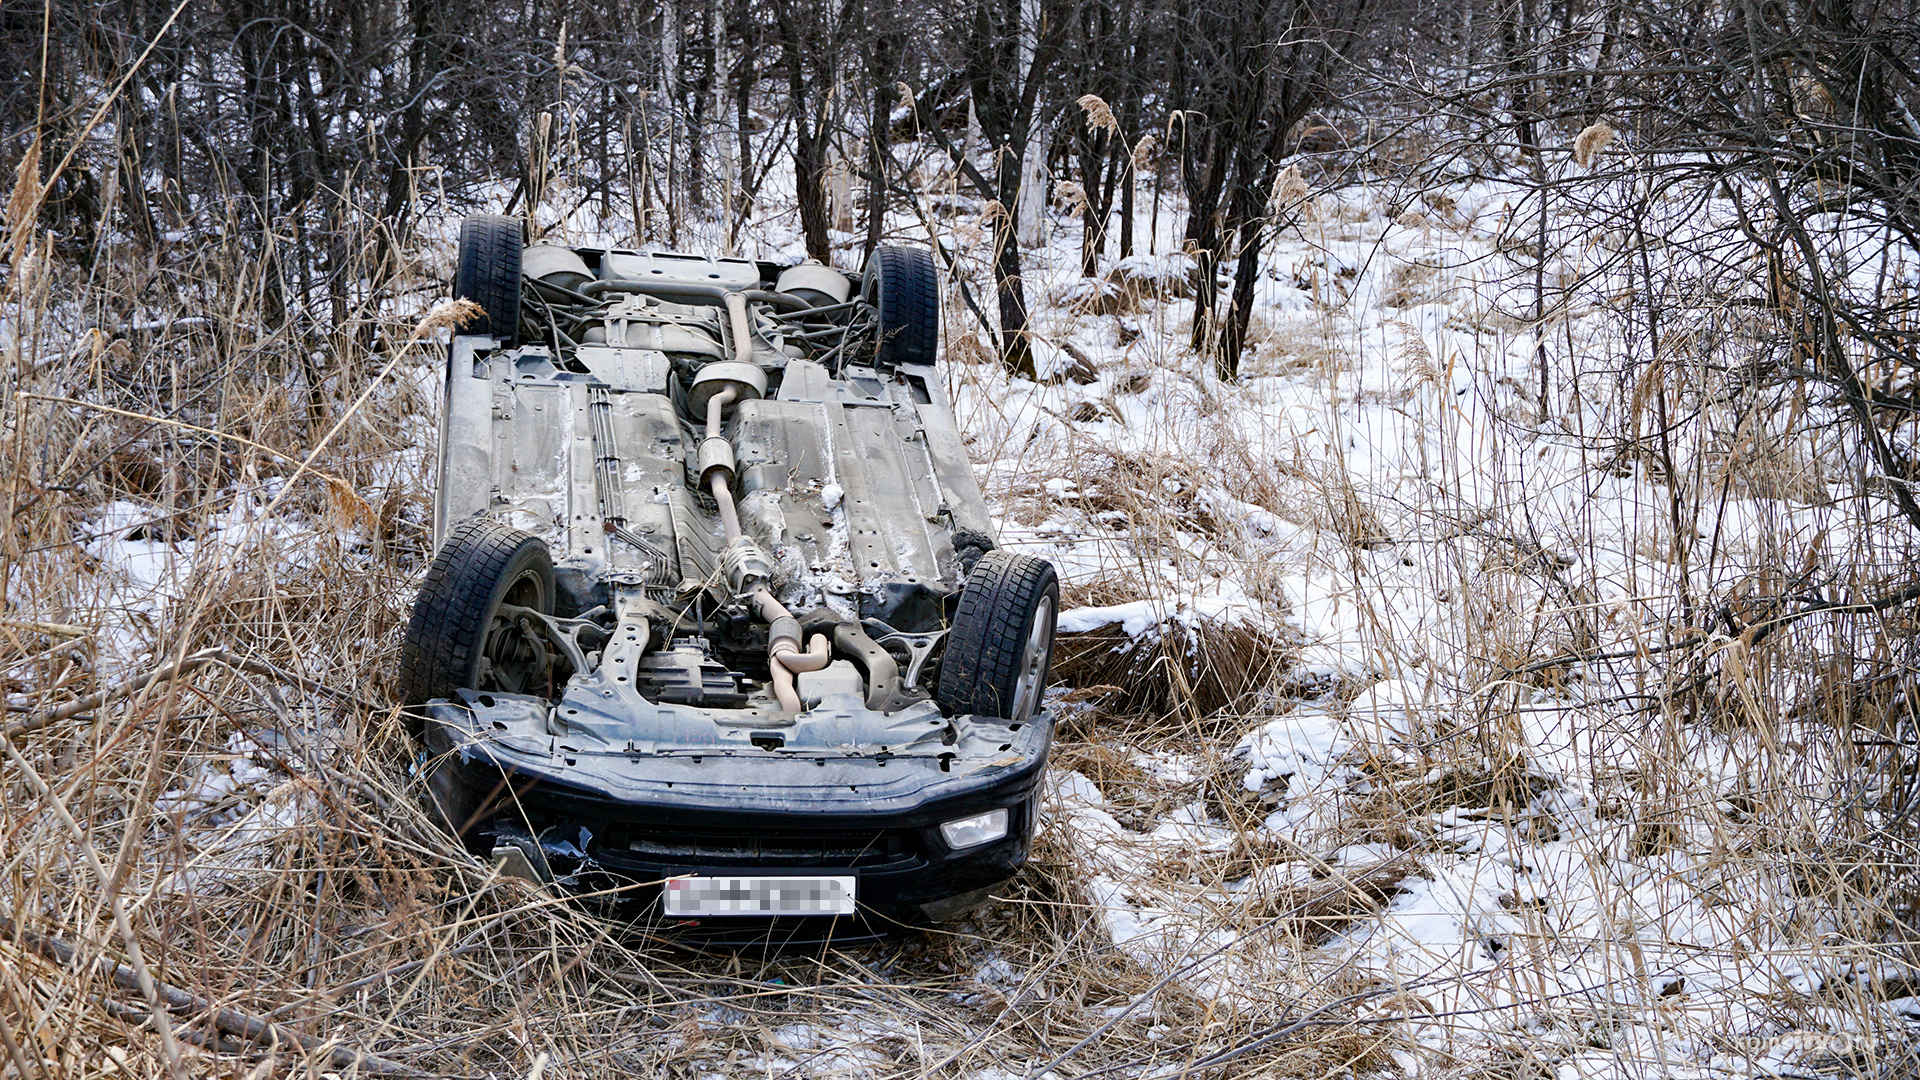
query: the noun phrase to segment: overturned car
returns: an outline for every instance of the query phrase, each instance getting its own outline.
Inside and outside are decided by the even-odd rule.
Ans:
[[[471,850],[629,914],[715,936],[771,941],[845,939],[948,918],[979,902],[1026,860],[1052,725],[1042,706],[1059,598],[1054,568],[1039,558],[998,549],[937,371],[938,285],[926,250],[882,246],[861,273],[677,253],[524,244],[519,220],[483,214],[463,222],[455,291],[485,311],[452,339],[442,414],[434,531],[438,549],[404,633],[399,693],[418,723],[434,809]]]

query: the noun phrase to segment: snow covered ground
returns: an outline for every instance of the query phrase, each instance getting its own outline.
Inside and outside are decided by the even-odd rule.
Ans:
[[[946,373],[1004,544],[1055,560],[1066,586],[1063,634],[1160,660],[1108,669],[1170,684],[1175,704],[1224,648],[1280,648],[1285,660],[1214,715],[1135,716],[1109,707],[1132,687],[1085,684],[1056,694],[1063,732],[1037,871],[1059,878],[1109,951],[1153,987],[1113,1013],[1153,1016],[1168,985],[1248,1031],[1314,1011],[1380,1036],[1371,1071],[1532,1076],[1746,1076],[1819,1070],[1893,1054],[1920,1013],[1901,953],[1887,944],[1890,885],[1856,880],[1862,868],[1890,879],[1902,854],[1860,851],[1880,813],[1863,793],[1857,749],[1803,705],[1812,683],[1736,634],[1682,616],[1684,598],[1767,595],[1785,564],[1896,565],[1904,553],[1850,494],[1863,468],[1828,429],[1740,411],[1677,344],[1670,374],[1635,365],[1634,300],[1654,279],[1633,277],[1604,187],[1552,211],[1555,256],[1540,273],[1568,291],[1545,329],[1548,401],[1541,402],[1533,265],[1510,251],[1523,187],[1481,180],[1413,192],[1362,183],[1323,193],[1270,245],[1242,379],[1225,384],[1187,348],[1193,304],[1177,295],[1188,273],[1171,209],[1114,282],[1079,278],[1079,225],[1056,217],[1049,246],[1027,254],[1042,382],[1011,379],[992,362],[949,362]],[[377,507],[422,483],[430,419],[406,419],[415,443],[372,463],[346,510],[296,526],[260,520],[277,489],[241,490],[188,541],[154,533],[150,506],[114,502],[89,523],[99,603],[122,610],[102,654],[130,669],[183,617],[167,610],[239,552],[279,551],[281,589],[318,564],[352,566],[380,542]],[[319,811],[271,740],[240,727],[208,758],[209,773],[159,796],[204,859],[171,872],[164,889],[204,891],[266,858],[273,829],[311,824]],[[832,1075],[880,1069],[871,1025],[854,1016],[837,1027],[783,1026],[738,1075]],[[899,240],[948,244],[986,296],[981,207],[951,193],[896,227]],[[1020,997],[1026,974],[988,944],[969,952],[965,1000]],[[1729,674],[1707,709],[1688,705],[1668,652],[1691,640]],[[1713,199],[1655,210],[1657,235],[1712,237],[1726,208]],[[790,216],[748,228],[741,254],[788,258],[802,253]],[[992,355],[949,281],[946,341],[953,358]],[[1644,450],[1656,406],[1700,420],[1670,432],[1673,477]],[[1752,283],[1685,264],[1674,245],[1671,282],[1737,295]],[[421,366],[404,370],[401,400],[430,401]],[[405,605],[412,581],[383,582],[380,603]]]
[[[1301,974],[1350,989],[1357,1011],[1401,1024],[1411,1069],[1501,1062],[1522,1046],[1554,1075],[1752,1075],[1870,1058],[1920,1013],[1900,985],[1906,970],[1862,915],[1876,902],[1825,887],[1821,863],[1861,835],[1860,760],[1825,720],[1786,717],[1801,688],[1785,672],[1758,672],[1725,723],[1690,723],[1648,702],[1666,677],[1645,649],[1675,640],[1677,594],[1764,576],[1772,559],[1816,559],[1822,541],[1873,564],[1894,561],[1842,484],[1844,447],[1812,423],[1765,448],[1799,464],[1789,482],[1762,489],[1724,449],[1685,445],[1691,524],[1715,549],[1704,570],[1675,564],[1668,485],[1650,471],[1605,460],[1634,403],[1614,384],[1632,352],[1632,271],[1597,233],[1609,191],[1594,190],[1595,205],[1557,207],[1548,278],[1573,283],[1568,313],[1547,326],[1550,409],[1542,417],[1523,263],[1500,256],[1507,221],[1527,190],[1480,182],[1426,191],[1427,213],[1406,210],[1407,192],[1357,187],[1325,195],[1272,245],[1254,319],[1257,344],[1238,384],[1222,384],[1185,348],[1191,304],[1150,295],[1103,316],[1073,310],[1096,283],[1047,277],[1076,271],[1078,228],[1063,226],[1037,261],[1038,292],[1068,299],[1037,319],[1057,373],[1068,351],[1092,361],[1098,380],[1023,383],[986,364],[952,370],[967,429],[1009,543],[1054,558],[1074,594],[1104,598],[1063,613],[1063,629],[1181,634],[1200,621],[1267,623],[1296,636],[1294,683],[1321,694],[1244,701],[1237,743],[1131,746],[1137,769],[1099,784],[1072,770],[1054,776],[1053,816],[1114,947],[1227,1007],[1258,1010],[1296,992]],[[1227,768],[1261,809],[1252,828],[1223,814],[1192,777]],[[1660,225],[1702,247],[1726,221],[1726,204],[1713,199]],[[1176,793],[1158,816],[1115,819],[1146,787]],[[1315,887],[1348,894],[1337,919],[1312,925]],[[1574,652],[1630,658],[1610,664],[1539,664]],[[1672,254],[1674,283],[1705,271]],[[1702,423],[1683,437],[1708,442],[1716,428]],[[1747,648],[1721,631],[1716,650]],[[1126,726],[1102,717],[1078,730]]]

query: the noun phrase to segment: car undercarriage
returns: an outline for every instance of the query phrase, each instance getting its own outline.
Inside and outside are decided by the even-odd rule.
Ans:
[[[723,940],[840,940],[948,918],[983,899],[1025,861],[1053,725],[1041,704],[1059,601],[1055,571],[1044,560],[998,548],[938,371],[938,278],[925,250],[882,246],[862,273],[678,253],[525,244],[518,219],[481,215],[464,223],[455,292],[482,312],[452,338],[443,404],[434,525],[437,548],[403,641],[398,695],[416,719],[435,813],[471,848],[504,868],[647,923]]]

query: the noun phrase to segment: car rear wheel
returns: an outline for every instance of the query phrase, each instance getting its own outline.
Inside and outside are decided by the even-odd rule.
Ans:
[[[490,335],[512,345],[519,326],[524,230],[520,219],[502,215],[485,214],[468,216],[461,224],[454,292],[455,297],[471,300],[484,310],[484,316],[460,328],[459,333]]]
[[[399,679],[401,704],[418,706],[463,688],[511,693],[545,694],[554,673],[541,626],[524,609],[551,615],[554,605],[554,576],[549,550],[541,538],[485,518],[468,518],[450,529],[423,583],[401,645]]]
[[[888,371],[901,364],[932,364],[936,360],[939,328],[939,297],[937,277],[930,252],[924,249],[899,246],[879,246],[868,261],[862,284],[862,297],[876,310],[878,321],[873,366]]]
[[[970,714],[1000,717],[1023,723],[1036,713],[1046,685],[1060,600],[1057,576],[1050,562],[1035,557],[996,550],[983,554],[967,577],[942,658],[936,698],[949,715]]]

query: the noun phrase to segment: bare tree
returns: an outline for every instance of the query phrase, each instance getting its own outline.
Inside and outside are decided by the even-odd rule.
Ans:
[[[856,26],[859,0],[842,0],[830,4],[797,3],[792,0],[771,0],[782,53],[779,62],[787,84],[787,106],[794,123],[794,165],[799,215],[809,258],[831,262],[830,215],[825,180],[832,145],[838,130],[839,105],[836,95],[845,53],[843,45]]]
[[[1235,378],[1245,343],[1268,219],[1267,202],[1297,124],[1335,93],[1334,76],[1347,73],[1365,39],[1360,31],[1384,9],[1376,0],[1317,4],[1302,0],[1219,0],[1183,10],[1174,34],[1170,86],[1183,179],[1189,201],[1186,240],[1198,263],[1199,284],[1191,346],[1214,359],[1222,378]],[[1231,296],[1225,313],[1218,311],[1216,283],[1221,266],[1237,260]]]

